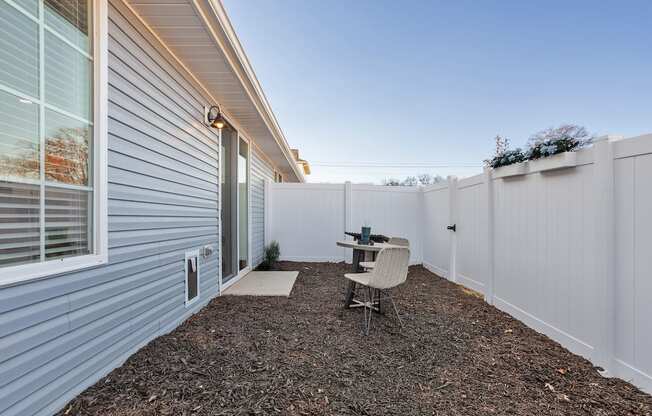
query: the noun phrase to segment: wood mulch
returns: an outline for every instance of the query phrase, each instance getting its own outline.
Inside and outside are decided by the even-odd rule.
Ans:
[[[395,294],[406,328],[401,332],[393,315],[375,316],[370,336],[362,337],[362,310],[342,310],[345,285],[342,275],[350,269],[344,264],[283,262],[280,269],[301,271],[290,298],[219,297],[173,332],[151,342],[120,367],[68,404],[59,414],[76,415],[236,415],[267,414],[308,415],[425,415],[652,415],[652,397],[621,380],[602,378],[592,364],[491,306],[472,294],[418,266],[411,267],[407,282]]]

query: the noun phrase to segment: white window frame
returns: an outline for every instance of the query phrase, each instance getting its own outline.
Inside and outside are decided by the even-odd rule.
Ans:
[[[106,1],[93,1],[93,52],[94,99],[93,128],[93,211],[93,254],[70,257],[42,262],[0,268],[0,287],[9,286],[37,279],[54,276],[79,270],[104,264],[108,262],[108,214],[107,210],[108,198],[108,170],[107,147],[108,133],[107,129],[108,121],[108,6]],[[41,77],[43,68],[41,64]],[[40,119],[41,125],[44,120]]]
[[[252,232],[251,221],[252,217],[251,212],[251,189],[252,147],[252,142],[249,138],[239,131],[237,131],[238,141],[238,154],[239,156],[240,144],[240,139],[247,143],[247,148],[248,152],[247,159],[247,168],[246,172],[247,178],[247,237],[247,266],[243,269],[238,271],[237,276],[232,280],[238,280],[247,274],[252,271],[252,257],[251,248]],[[240,214],[240,208],[239,204],[240,200],[239,195],[240,191],[238,185],[237,190],[237,198],[238,202],[237,217],[238,226],[239,228]],[[238,261],[240,257],[240,240],[239,229],[238,232],[238,244],[237,242]],[[239,264],[237,266],[239,270]]]
[[[184,266],[184,274],[185,296],[185,307],[187,308],[195,303],[200,300],[201,294],[201,280],[200,249],[196,249],[194,250],[188,251],[185,253]],[[197,257],[197,295],[190,301],[188,297],[189,295],[188,278],[188,259],[193,257]]]

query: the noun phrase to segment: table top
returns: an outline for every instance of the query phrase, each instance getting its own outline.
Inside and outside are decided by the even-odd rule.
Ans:
[[[356,241],[350,240],[341,240],[336,242],[337,246],[359,250],[370,251],[379,251],[385,248],[404,248],[404,247],[396,245],[385,243],[374,243],[374,245],[366,245],[360,244]]]

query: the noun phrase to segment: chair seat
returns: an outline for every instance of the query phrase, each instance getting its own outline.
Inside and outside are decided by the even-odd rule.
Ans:
[[[343,276],[346,278],[362,285],[368,286],[370,282],[372,274],[367,272],[368,273],[348,273]]]
[[[372,269],[374,268],[376,263],[374,262],[368,261],[364,261],[366,262],[361,262],[359,263],[362,268],[367,269]]]

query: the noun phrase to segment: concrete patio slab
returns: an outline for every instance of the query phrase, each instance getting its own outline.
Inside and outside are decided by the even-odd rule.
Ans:
[[[297,271],[255,271],[249,273],[240,280],[225,290],[223,294],[226,295],[251,296],[289,296],[299,272]]]

